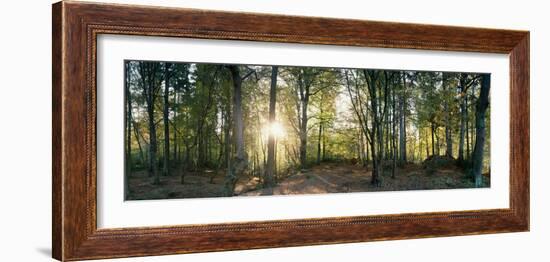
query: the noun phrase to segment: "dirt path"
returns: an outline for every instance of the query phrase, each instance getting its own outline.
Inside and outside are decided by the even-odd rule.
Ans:
[[[391,178],[389,171],[380,176],[381,185],[377,186],[371,185],[371,171],[360,166],[354,165],[325,163],[300,172],[285,179],[272,189],[274,195],[285,194],[308,194],[331,193],[361,192],[376,191],[422,190],[433,189],[468,188],[473,188],[472,181],[460,170],[456,168],[438,169],[433,174],[429,174],[421,166],[412,164],[407,165],[397,170],[395,178]],[[262,189],[247,192],[240,195],[271,195],[271,189]]]
[[[329,164],[323,164],[307,170],[303,170],[285,179],[272,189],[267,189],[255,190],[240,195],[270,195],[272,190],[275,195],[285,194],[283,195],[294,194],[309,194],[332,193],[360,191],[366,186],[370,180],[370,171],[354,166]]]
[[[313,174],[315,173],[311,174],[313,177],[321,181],[327,185],[328,186],[336,186],[332,183],[331,183],[324,178],[320,176],[317,174]]]
[[[429,173],[418,164],[409,164],[397,170],[395,178],[391,178],[389,170],[380,177],[381,185],[377,186],[371,185],[371,171],[361,166],[339,163],[324,163],[306,170],[302,170],[282,180],[274,188],[261,189],[260,180],[256,177],[241,177],[235,188],[235,195],[240,196],[311,194],[380,191],[418,190],[460,188],[474,188],[472,180],[465,175],[463,171],[453,167],[441,168]],[[161,177],[161,185],[152,185],[151,179],[144,174],[130,179],[130,184],[132,195],[131,199],[155,199],[178,198],[213,197],[223,196],[224,175],[222,171],[214,177],[209,173],[204,171],[199,173],[191,173],[186,176],[185,184],[180,184],[180,176]]]

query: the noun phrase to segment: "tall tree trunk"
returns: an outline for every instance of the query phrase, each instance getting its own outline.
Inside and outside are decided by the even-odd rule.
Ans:
[[[323,122],[320,122],[319,125],[318,133],[317,150],[317,164],[320,164],[321,160],[321,151],[322,149],[321,144],[322,138],[323,126]]]
[[[173,126],[174,124],[173,133],[173,153],[172,160],[173,158],[172,166],[176,167],[178,160],[178,140],[176,126],[177,126],[176,122],[177,116],[177,108],[178,102],[179,104],[177,91],[178,90],[174,89],[174,93],[173,102],[174,100],[173,111],[174,115],[173,120]]]
[[[392,140],[391,138],[392,146],[392,156],[393,160],[392,167],[392,178],[395,178],[397,166],[397,151],[396,132],[397,118],[396,105],[396,101],[395,88],[392,88],[392,125],[391,123],[392,129]]]
[[[327,141],[326,143],[327,138],[326,137],[326,133],[323,127],[322,138],[322,153],[321,160],[324,161],[326,160],[326,147]]]
[[[133,127],[133,130],[134,136],[138,145],[138,146],[140,153],[140,159],[142,164],[145,164],[146,160],[145,155],[144,157],[143,149],[141,144],[140,137],[141,135],[139,134],[138,127],[134,121],[133,118],[133,116],[132,115],[130,121]]]
[[[386,151],[385,158],[386,160],[393,159],[392,155],[393,153],[392,145],[390,137],[391,127],[390,115],[388,114],[386,114],[385,119],[385,153]]]
[[[371,184],[376,186],[379,182],[380,166],[380,161],[377,152],[378,151],[376,141],[376,135],[377,133],[375,124],[373,123],[371,127],[370,135],[371,137],[369,144],[372,157],[372,164],[373,166],[371,174]]]
[[[469,119],[470,118],[466,117],[465,129],[466,141],[466,152],[464,158],[464,159],[468,159],[470,158],[471,150],[471,143],[470,126]],[[468,109],[466,109],[466,114],[468,111]]]
[[[463,165],[464,159],[464,146],[465,134],[467,137],[467,90],[465,84],[464,77],[461,73],[459,83],[459,89],[461,93],[460,112],[460,120],[459,143],[459,148],[458,163]]]
[[[371,101],[370,105],[372,114],[371,128],[372,132],[370,142],[371,140],[371,152],[373,159],[373,169],[371,179],[371,184],[378,186],[380,183],[380,176],[382,172],[382,166],[381,159],[382,161],[383,143],[380,116],[380,111],[376,85],[376,81],[373,79],[378,72],[371,70],[363,70],[370,96]],[[374,141],[378,140],[378,142]]]
[[[434,135],[435,131],[435,125],[432,121],[431,126],[431,143],[432,151],[432,155],[435,155],[435,133]]]
[[[149,159],[150,173],[149,175],[155,178],[154,184],[160,184],[160,179],[159,174],[157,171],[157,146],[156,127],[154,117],[154,102],[152,98],[149,98],[149,102],[147,107],[148,113],[148,123],[150,132],[149,137]]]
[[[246,163],[246,154],[244,144],[244,127],[242,107],[242,80],[240,75],[240,71],[238,66],[231,66],[231,70],[232,74],[234,91],[233,101],[234,123],[233,121],[234,126],[236,151],[236,156],[239,161]]]
[[[426,146],[426,158],[430,156],[429,149],[429,142],[428,133],[425,129],[424,132],[425,138],[426,144],[425,142]],[[433,143],[433,138],[432,141]]]
[[[321,100],[320,106],[320,110],[319,125],[318,132],[317,151],[317,164],[320,164],[321,160],[321,143],[323,128],[323,111],[322,102]]]
[[[145,99],[145,104],[147,112],[147,116],[149,131],[149,144],[148,153],[149,168],[148,173],[150,177],[154,177],[153,184],[160,184],[160,179],[159,174],[157,171],[157,148],[156,125],[154,117],[154,109],[157,92],[156,82],[156,76],[158,69],[157,63],[144,62],[140,62],[139,67],[139,71],[141,76],[143,91]]]
[[[270,188],[274,186],[274,178],[276,175],[275,154],[276,154],[275,146],[276,140],[273,130],[270,130],[268,137],[267,167],[266,174],[264,180],[264,187],[268,187]],[[276,122],[276,95],[278,68],[277,66],[272,66],[271,79],[270,93],[269,108],[269,125],[272,127]]]
[[[204,118],[200,118],[197,126],[196,135],[196,145],[195,145],[197,153],[197,165],[200,167],[204,167],[205,159],[204,153],[203,126]]]
[[[236,65],[228,65],[232,77],[233,89],[233,126],[235,149],[235,157],[231,164],[231,168],[228,169],[229,171],[226,176],[225,183],[225,196],[232,196],[234,193],[234,188],[239,175],[243,174],[246,169],[248,164],[244,144],[244,126],[242,108],[242,80],[239,67]]]
[[[231,153],[231,145],[230,147],[231,140],[230,131],[231,115],[229,101],[228,103],[225,110],[224,131],[224,163],[226,163],[226,167],[228,170],[230,166],[228,164],[230,163]]]
[[[437,126],[435,130],[436,146],[436,153],[439,157],[441,148],[440,138],[439,129]]]
[[[383,101],[381,96],[380,98],[381,100],[378,105],[381,113],[379,129],[379,137],[380,153],[380,157],[384,160],[388,159],[388,150],[386,150],[389,146],[388,140],[389,140],[387,135],[390,129],[389,124],[388,118],[389,116],[388,111],[389,99],[388,78],[387,71],[383,72],[385,78],[383,91],[382,89],[381,93],[383,94]],[[386,137],[384,137],[384,128],[386,131]],[[382,100],[384,103],[384,107],[382,107]]]
[[[367,161],[366,159],[365,148],[365,144],[363,132],[360,129],[358,133],[359,147],[359,159],[362,166],[366,166]]]
[[[131,175],[132,163],[132,157],[131,153],[132,149],[131,145],[132,127],[132,105],[130,93],[130,83],[129,68],[130,66],[128,62],[124,65],[126,66],[125,75],[125,86],[126,84],[125,92],[125,96],[127,104],[126,111],[127,109],[126,124],[126,162],[124,182],[125,190],[125,200],[127,200],[130,194],[129,181]]]
[[[406,78],[406,73],[403,73],[403,88],[402,92],[401,97],[399,100],[399,132],[400,132],[399,136],[400,156],[400,160],[403,164],[407,162],[406,135],[406,114],[405,110],[406,106],[406,91],[407,87]]]
[[[225,112],[223,108],[224,107],[220,108],[220,126],[218,142],[219,143],[218,148],[218,160],[217,165],[219,170],[224,165],[221,163],[226,163],[224,158],[225,149],[224,149],[225,129],[225,118],[226,120],[225,113]]]
[[[451,123],[451,118],[450,114],[448,96],[449,96],[448,92],[447,79],[447,74],[443,72],[442,75],[442,87],[444,91],[444,100],[445,122],[445,140],[446,148],[445,155],[448,157],[452,157],[453,155],[452,130]]]
[[[164,100],[163,114],[164,132],[164,140],[163,173],[164,177],[169,175],[169,167],[170,145],[169,119],[169,87],[170,75],[169,69],[171,65],[169,63],[165,63],[164,78],[164,92],[163,96]]]
[[[368,143],[368,139],[366,134],[363,135],[363,136],[366,141],[365,154],[366,161],[365,166],[366,167],[368,167],[368,163],[370,162],[370,152]]]
[[[305,92],[301,100],[302,105],[301,108],[302,110],[301,115],[302,117],[300,123],[301,121],[300,130],[300,164],[302,168],[306,168],[307,166],[307,137],[308,111],[307,111],[309,100],[309,91],[305,91]],[[306,90],[310,90],[308,86]]]
[[[224,124],[225,122],[224,131],[224,162],[226,165],[226,172],[225,185],[226,187],[230,186],[226,183],[232,183],[231,179],[234,177],[232,172],[231,157],[231,150],[232,152],[231,143],[231,135],[230,128],[231,130],[230,124],[232,120],[231,119],[230,103],[228,102],[226,107],[225,114],[225,119]]]
[[[185,142],[185,147],[184,158],[182,162],[181,171],[180,182],[182,185],[185,184],[185,178],[187,174],[187,172],[189,168],[190,162],[189,164],[191,151],[188,144],[190,142]]]
[[[472,124],[470,124],[470,118],[468,113],[471,109],[475,109],[476,108],[471,108],[469,107],[473,107],[475,103],[473,103],[467,102],[466,107],[467,116],[466,117],[466,124],[467,144],[467,148],[466,152],[465,159],[471,160],[471,158],[472,150],[471,152],[472,143],[475,139],[474,135],[472,132]],[[472,99],[475,95],[475,86],[473,86],[469,89],[473,90],[471,92]],[[466,94],[467,96],[467,91]]]
[[[477,187],[482,187],[482,174],[483,160],[484,150],[486,135],[486,127],[485,123],[486,115],[486,111],[489,105],[489,99],[490,79],[490,75],[484,73],[481,78],[481,88],[479,97],[477,102],[476,109],[476,140],[474,148],[473,157],[473,164],[472,169],[474,177],[475,185]]]

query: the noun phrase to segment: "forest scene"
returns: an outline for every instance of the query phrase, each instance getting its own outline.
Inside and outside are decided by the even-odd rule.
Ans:
[[[124,191],[126,200],[309,194],[490,187],[490,74],[479,73],[397,70],[194,63],[126,60],[124,65],[125,75],[125,134],[125,158]]]

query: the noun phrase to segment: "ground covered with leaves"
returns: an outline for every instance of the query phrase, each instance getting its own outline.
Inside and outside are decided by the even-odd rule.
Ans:
[[[235,196],[283,195],[337,193],[384,191],[474,188],[473,180],[467,171],[442,158],[435,158],[426,160],[421,164],[407,164],[397,167],[395,177],[391,177],[391,168],[386,168],[384,173],[380,176],[381,183],[377,185],[371,185],[371,166],[365,167],[357,164],[343,163],[324,163],[307,169],[294,171],[278,181],[276,186],[272,188],[263,188],[259,178],[244,175],[239,178],[235,188]],[[162,176],[160,185],[155,185],[151,182],[155,179],[148,177],[146,171],[134,173],[129,182],[130,194],[128,200],[188,198],[206,198],[223,196],[224,176],[224,171],[205,170],[186,173],[182,185],[181,176],[175,169],[170,176]],[[490,187],[490,174],[483,174],[483,187]]]

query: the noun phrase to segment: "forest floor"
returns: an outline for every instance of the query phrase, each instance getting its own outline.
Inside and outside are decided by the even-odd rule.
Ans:
[[[418,164],[408,164],[397,169],[395,178],[391,178],[391,168],[387,168],[386,172],[380,177],[381,183],[377,186],[371,185],[371,170],[361,166],[341,163],[323,163],[305,170],[299,171],[279,181],[274,188],[262,188],[258,178],[245,176],[239,178],[235,188],[235,195],[240,196],[311,194],[357,192],[384,191],[443,189],[470,188],[474,187],[472,179],[466,176],[463,170],[454,166],[445,166],[429,172]],[[130,178],[130,200],[155,199],[223,197],[224,173],[221,169],[216,176],[213,170],[205,170],[201,172],[189,172],[185,177],[185,183],[181,185],[181,178],[179,174],[173,174],[169,176],[162,176],[160,185],[152,185],[153,179],[147,176],[145,171],[137,172]],[[490,185],[489,176],[484,175],[484,188]]]
[[[416,190],[470,188],[474,186],[473,182],[464,173],[461,169],[453,167],[447,167],[441,168],[430,174],[420,166],[415,164],[409,164],[398,169],[394,178],[391,177],[391,169],[386,172],[380,177],[381,183],[377,186],[371,184],[371,170],[357,165],[336,164],[326,163],[299,172],[285,179],[272,189],[273,195],[306,194],[333,193],[382,191]],[[240,194],[243,195],[265,195],[270,193],[271,189],[260,189]],[[489,181],[486,182],[488,187]]]

